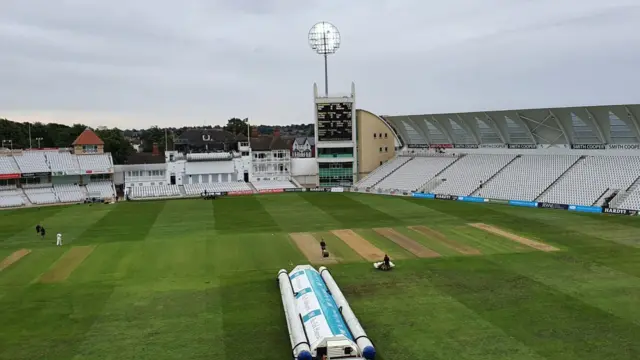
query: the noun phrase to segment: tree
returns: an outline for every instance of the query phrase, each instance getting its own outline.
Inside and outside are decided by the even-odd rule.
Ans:
[[[116,128],[111,129],[105,128],[95,129],[95,133],[104,141],[104,152],[110,152],[114,162],[114,164],[123,164],[127,157],[133,153],[134,149],[128,140],[124,137],[124,133],[120,130]]]
[[[248,118],[242,119],[236,118],[232,118],[228,120],[227,124],[224,129],[230,132],[235,135],[242,134],[246,136],[249,136],[248,131],[248,125],[247,127]]]

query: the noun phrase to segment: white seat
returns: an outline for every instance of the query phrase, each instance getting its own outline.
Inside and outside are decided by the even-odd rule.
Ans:
[[[93,182],[86,184],[86,188],[89,197],[104,198],[115,198],[116,194],[115,195],[113,184],[107,181],[96,181],[98,182]]]
[[[28,198],[31,203],[39,205],[54,204],[59,202],[59,201],[54,192],[52,187],[39,187],[37,188],[25,188],[24,191]]]
[[[54,184],[53,189],[56,196],[61,203],[65,203],[80,202],[84,201],[86,197],[82,190],[80,186],[72,184]]]
[[[54,152],[53,151],[44,153],[48,162],[52,172],[62,172],[72,174],[76,174],[80,173],[80,164],[79,166],[77,155],[66,152]]]
[[[19,167],[21,173],[47,173],[51,172],[46,160],[44,151],[25,151],[20,155],[14,155],[14,159]]]
[[[439,175],[438,179],[446,180],[437,186],[432,192],[439,194],[445,194],[465,196],[469,195],[479,188],[481,181],[485,182],[511,161],[515,158],[516,154],[494,155],[487,155],[471,154],[463,157]]]
[[[247,191],[252,191],[250,186],[244,182],[217,182],[215,183],[208,183],[186,184],[184,185],[185,193],[188,195],[198,195],[202,193],[206,190],[208,192],[224,192]]]
[[[78,155],[77,157],[80,168],[83,173],[101,172],[102,173],[108,172],[109,170],[113,168],[113,163],[110,154],[106,153],[104,154],[94,154]]]
[[[537,201],[575,205],[591,206],[606,193],[608,189],[627,190],[640,175],[640,157],[636,156],[588,156],[578,162],[545,193]]]
[[[391,173],[403,165],[407,162],[413,158],[409,157],[399,156],[392,159],[386,162],[377,168],[365,177],[355,184],[355,187],[362,188],[366,188],[371,187],[383,179]]]
[[[267,190],[282,189],[297,188],[294,184],[289,181],[255,181],[251,183],[253,184],[253,186],[258,190]]]
[[[482,188],[477,190],[473,195],[488,198],[514,200],[533,201],[573,164],[581,157],[577,155],[522,155],[516,159],[488,182],[483,184]]]
[[[416,191],[423,185],[458,159],[457,157],[433,156],[416,157],[406,162],[394,172],[392,173],[375,186],[376,188],[397,190]]]
[[[13,158],[14,157],[8,156],[0,156],[0,174],[16,174],[21,172],[17,164]]]
[[[154,186],[141,186],[131,187],[130,197],[134,199],[154,198],[165,197],[176,197],[181,196],[180,190],[178,185],[156,185]]]
[[[22,197],[22,191],[16,188],[10,189],[6,189],[0,190],[0,208],[20,207],[26,205]]]

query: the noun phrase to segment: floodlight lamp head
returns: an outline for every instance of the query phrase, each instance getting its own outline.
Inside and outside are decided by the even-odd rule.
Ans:
[[[309,44],[312,50],[321,55],[333,54],[339,49],[341,42],[341,37],[339,31],[333,24],[326,22],[318,22],[310,30],[308,36]]]

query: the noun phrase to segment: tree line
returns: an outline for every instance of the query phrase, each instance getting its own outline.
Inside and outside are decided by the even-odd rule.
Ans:
[[[93,128],[94,132],[104,141],[105,152],[111,152],[115,164],[123,164],[129,155],[135,151],[131,143],[139,143],[143,152],[151,152],[154,142],[158,145],[160,151],[164,152],[166,144],[169,149],[173,149],[173,141],[179,137],[185,130],[194,128],[215,129],[223,129],[235,134],[241,134],[248,136],[250,130],[247,125],[248,119],[233,118],[228,120],[225,126],[178,127],[163,128],[156,126],[145,129],[125,129],[101,127]],[[70,147],[72,143],[88,126],[81,124],[75,124],[71,126],[53,123],[22,123],[0,118],[0,147],[17,149],[38,148],[51,148]],[[282,134],[293,136],[313,136],[314,126],[310,124],[293,124],[295,125],[278,126]],[[256,125],[251,127],[257,129],[259,134],[272,135],[277,126],[269,125]]]

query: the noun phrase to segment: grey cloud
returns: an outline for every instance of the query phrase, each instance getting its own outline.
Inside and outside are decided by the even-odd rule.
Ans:
[[[128,126],[133,120],[141,126],[152,125],[222,123],[232,116],[248,116],[256,122],[271,123],[309,122],[312,118],[312,82],[322,83],[323,61],[306,46],[307,31],[317,21],[331,21],[340,28],[344,42],[340,50],[330,58],[330,88],[337,93],[349,92],[351,80],[356,82],[358,106],[383,114],[414,113],[558,105],[638,102],[631,86],[640,80],[640,51],[631,46],[640,40],[639,10],[637,0],[528,0],[454,0],[442,1],[395,0],[305,1],[283,0],[187,0],[179,2],[164,0],[111,1],[5,0],[0,3],[0,115],[23,120],[54,119],[65,123],[82,116],[85,123]]]

